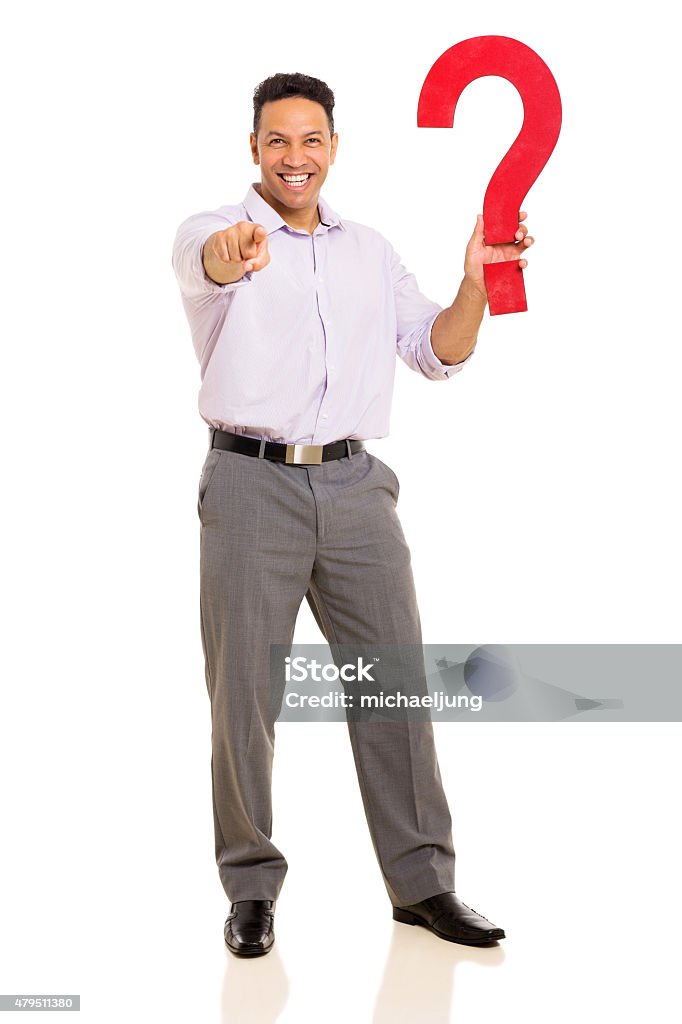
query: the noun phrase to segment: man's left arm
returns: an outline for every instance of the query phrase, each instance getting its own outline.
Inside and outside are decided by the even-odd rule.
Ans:
[[[517,260],[522,271],[528,264],[521,256],[534,241],[527,234],[527,227],[521,223],[528,215],[522,211],[519,215],[519,227],[516,233],[516,242],[503,245],[485,246],[483,216],[478,214],[476,226],[467,247],[464,268],[465,273],[455,300],[437,316],[431,327],[430,340],[433,352],[444,365],[457,365],[467,360],[474,350],[487,299],[483,267],[486,263]]]

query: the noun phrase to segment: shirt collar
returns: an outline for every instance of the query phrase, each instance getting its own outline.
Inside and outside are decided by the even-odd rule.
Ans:
[[[252,183],[244,199],[243,204],[252,221],[262,224],[269,234],[283,227],[289,227],[282,217],[260,196],[254,187],[256,183]],[[322,224],[328,228],[338,227],[345,231],[346,227],[340,218],[324,199],[321,194],[318,198],[318,208]]]

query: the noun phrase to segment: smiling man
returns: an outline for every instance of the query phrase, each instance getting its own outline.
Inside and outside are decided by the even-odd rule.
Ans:
[[[329,644],[421,644],[421,628],[409,553],[396,510],[400,485],[392,469],[365,449],[363,440],[387,436],[396,357],[431,381],[444,381],[459,372],[472,356],[487,299],[482,266],[489,261],[519,259],[532,241],[521,223],[514,244],[486,247],[481,216],[466,249],[463,277],[453,304],[444,309],[424,296],[388,241],[370,227],[339,217],[320,193],[337,152],[332,93],[326,83],[302,74],[278,74],[262,82],[255,91],[251,154],[261,173],[240,204],[192,215],[178,227],[172,260],[201,370],[200,414],[209,427],[209,446],[199,481],[201,631],[212,720],[212,773],[216,861],[231,906],[224,930],[227,947],[237,956],[261,956],[273,947],[275,905],[288,867],[284,856],[272,841],[271,783],[275,733],[270,674],[270,644],[291,644],[299,606],[305,598]],[[504,937],[504,932],[462,902],[455,893],[451,819],[441,780],[431,722],[370,723],[347,720],[366,819],[395,920],[423,926],[445,940],[480,946]],[[315,920],[319,893],[313,893],[308,911]],[[359,942],[368,938],[359,922]]]

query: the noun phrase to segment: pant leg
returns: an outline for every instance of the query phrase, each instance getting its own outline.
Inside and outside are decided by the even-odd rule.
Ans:
[[[409,551],[396,510],[399,485],[393,471],[373,455],[363,452],[309,471],[318,515],[317,554],[307,598],[329,644],[381,643],[421,645],[422,635]],[[348,726],[366,818],[388,895],[394,905],[410,905],[437,893],[454,890],[455,853],[452,838],[452,822],[440,774],[431,721],[349,721]]]
[[[222,884],[230,902],[251,899],[277,899],[288,867],[284,856],[272,841],[271,781],[275,739],[274,724],[281,705],[281,694],[273,693],[270,676],[270,643],[292,643],[297,613],[308,586],[315,553],[315,508],[305,470],[214,448],[207,455],[200,484],[198,510],[201,523],[200,560],[200,594],[201,628],[212,723],[212,780],[216,859]]]

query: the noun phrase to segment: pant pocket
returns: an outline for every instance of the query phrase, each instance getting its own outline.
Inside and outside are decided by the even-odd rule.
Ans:
[[[390,482],[390,489],[393,495],[395,502],[397,503],[400,491],[400,484],[397,476],[390,466],[373,454],[373,459],[382,467],[385,474],[388,478]]]
[[[209,490],[210,484],[220,459],[221,453],[221,449],[212,448],[209,451],[204,462],[201,473],[198,489],[197,512],[200,516],[203,505]]]

